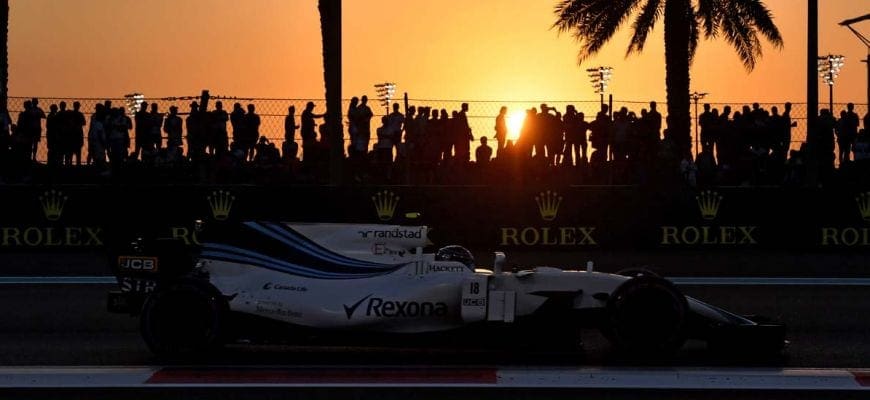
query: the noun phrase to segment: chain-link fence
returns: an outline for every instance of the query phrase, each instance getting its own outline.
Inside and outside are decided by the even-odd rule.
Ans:
[[[563,112],[569,104],[585,114],[588,122],[601,109],[598,101],[481,101],[410,99],[407,104],[418,107],[423,106],[447,110],[448,114],[455,110],[460,110],[462,103],[469,103],[468,120],[476,139],[483,135],[490,137],[494,135],[495,119],[503,105],[507,107],[509,114],[521,113],[532,107],[539,108],[542,103]],[[325,112],[325,99],[290,99],[256,98],[212,97],[208,109],[214,109],[215,101],[222,101],[224,110],[231,111],[234,103],[239,103],[246,109],[248,104],[253,104],[261,119],[260,134],[268,138],[280,149],[284,139],[284,120],[290,106],[295,106],[297,114],[296,124],[300,113],[308,102],[315,103],[315,113]],[[63,101],[71,110],[73,102],[78,101],[81,105],[81,110],[89,120],[97,104],[109,100],[114,107],[123,106],[129,110],[131,99],[127,98],[99,99],[95,98],[39,98],[39,107],[48,112],[50,104],[58,104]],[[800,144],[806,140],[806,123],[807,105],[803,103],[793,103],[791,117],[797,124],[792,130],[792,149],[798,148]],[[184,96],[163,98],[145,98],[141,100],[150,103],[156,103],[160,112],[167,113],[170,106],[177,106],[182,117],[187,114],[191,101],[198,101],[198,96]],[[649,102],[639,101],[614,101],[612,107],[616,110],[625,107],[639,115],[642,109],[649,109]],[[32,99],[23,97],[9,97],[8,107],[14,121],[19,112],[23,111],[23,102]],[[377,101],[369,101],[375,116],[372,122],[374,126],[379,125],[379,120],[387,110],[377,104]],[[714,108],[721,110],[729,104],[733,111],[739,111],[744,104],[740,103],[708,103]],[[47,158],[46,141],[41,140],[37,159],[44,162]],[[864,116],[868,109],[866,104],[856,104],[855,111],[859,116]],[[783,104],[773,103],[762,103],[761,107],[769,110],[776,105],[782,112]],[[695,144],[695,110],[694,105],[691,110],[693,127],[691,133]],[[845,108],[846,104],[838,103],[834,105],[835,115]],[[341,113],[345,114],[350,100],[344,100]],[[665,111],[665,105],[659,102],[659,112]],[[87,154],[87,140],[83,152]],[[301,145],[301,140],[297,135],[296,141]],[[345,142],[349,140],[345,130]],[[698,111],[703,112],[700,105]]]

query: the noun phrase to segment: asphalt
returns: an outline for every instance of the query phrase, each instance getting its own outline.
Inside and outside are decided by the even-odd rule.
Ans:
[[[784,356],[758,359],[747,357],[732,358],[708,353],[701,342],[690,342],[671,358],[643,362],[623,358],[610,351],[610,347],[596,330],[582,333],[583,349],[577,352],[525,350],[520,337],[516,347],[464,346],[430,348],[410,346],[398,347],[308,347],[281,345],[269,346],[232,345],[223,352],[195,362],[209,364],[274,365],[299,364],[339,364],[512,365],[539,364],[543,365],[666,366],[768,366],[822,368],[870,368],[870,319],[866,318],[866,310],[870,309],[870,286],[735,286],[684,286],[685,293],[737,313],[765,315],[788,325],[789,344]],[[106,292],[114,287],[106,284],[45,285],[0,285],[0,365],[142,365],[165,364],[166,360],[157,359],[146,348],[138,333],[138,319],[124,315],[111,314],[106,311]]]

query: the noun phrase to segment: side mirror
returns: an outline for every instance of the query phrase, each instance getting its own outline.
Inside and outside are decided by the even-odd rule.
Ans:
[[[494,259],[493,270],[494,274],[501,274],[503,269],[504,261],[505,263],[506,256],[504,252],[495,252],[494,255]]]

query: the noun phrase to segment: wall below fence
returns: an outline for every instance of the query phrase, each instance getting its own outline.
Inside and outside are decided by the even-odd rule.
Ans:
[[[178,238],[194,245],[198,240],[194,226],[196,220],[275,220],[309,222],[358,222],[417,225],[422,223],[433,228],[430,237],[435,243],[459,243],[477,250],[535,251],[622,250],[630,251],[671,250],[752,251],[756,250],[862,252],[870,248],[870,192],[749,188],[719,188],[707,191],[660,192],[629,187],[548,187],[503,189],[495,187],[352,187],[296,186],[292,187],[110,186],[69,186],[7,186],[0,188],[0,251],[96,249],[143,232]],[[420,213],[420,218],[406,219],[407,213]]]

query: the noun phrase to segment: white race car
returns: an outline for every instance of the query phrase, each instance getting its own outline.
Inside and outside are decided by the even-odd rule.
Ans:
[[[185,258],[183,249],[173,245],[135,243],[132,251],[118,256],[114,265],[121,290],[110,293],[109,309],[140,316],[142,334],[151,351],[163,355],[201,352],[233,341],[269,338],[289,341],[317,336],[355,342],[361,337],[400,337],[392,343],[421,343],[417,338],[477,332],[521,330],[525,334],[536,333],[543,342],[556,342],[557,337],[575,345],[580,342],[576,327],[599,328],[616,348],[636,354],[662,354],[678,349],[688,338],[698,338],[724,348],[748,348],[779,352],[784,345],[785,327],[734,314],[682,294],[667,280],[646,272],[625,275],[595,272],[590,262],[581,272],[544,266],[512,273],[503,271],[504,254],[496,253],[493,268],[478,268],[468,250],[459,246],[446,246],[431,254],[423,251],[429,244],[426,226],[358,224],[247,222],[212,227],[196,258]]]

